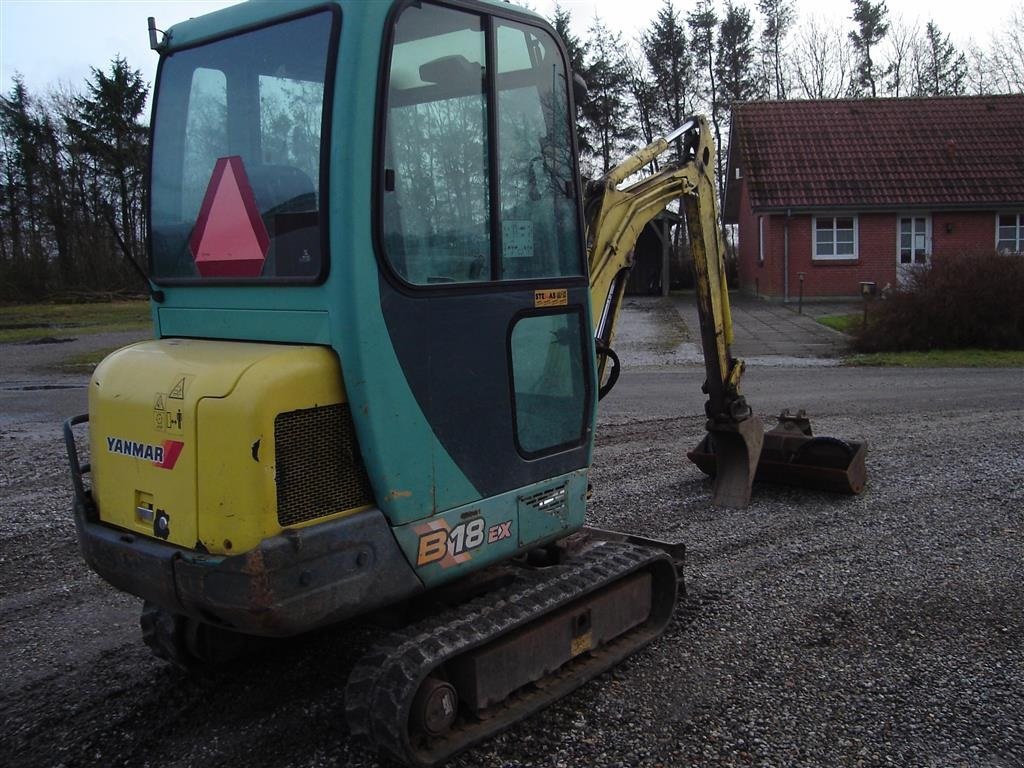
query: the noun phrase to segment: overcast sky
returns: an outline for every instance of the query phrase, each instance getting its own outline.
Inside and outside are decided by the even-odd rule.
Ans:
[[[147,16],[156,16],[158,27],[164,28],[184,19],[235,3],[225,0],[0,0],[0,91],[8,93],[14,72],[22,73],[31,92],[40,94],[63,83],[79,91],[92,66],[105,70],[113,56],[120,54],[150,82],[155,72],[157,56],[148,49]],[[903,17],[907,22],[933,20],[962,48],[973,38],[983,45],[1022,0],[887,0],[890,18]],[[630,41],[654,17],[663,0],[562,0],[562,6],[571,9],[578,31],[583,34],[597,12],[611,29],[621,31]],[[849,0],[795,0],[800,16],[811,14],[838,20],[851,15]],[[528,4],[543,15],[551,16],[555,0],[531,0]],[[677,0],[674,5],[685,13],[693,4]],[[736,0],[737,4],[754,7],[756,0]],[[389,0],[365,0],[369,2],[384,2]]]

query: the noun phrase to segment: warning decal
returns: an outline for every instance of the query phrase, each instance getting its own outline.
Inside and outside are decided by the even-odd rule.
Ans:
[[[539,308],[550,307],[566,306],[568,302],[568,289],[541,289],[535,291],[535,307]]]
[[[217,159],[189,244],[198,272],[204,277],[258,277],[261,273],[269,246],[270,240],[257,206],[254,194],[240,155]]]
[[[175,378],[169,390],[165,392],[157,392],[154,397],[153,414],[153,425],[156,430],[176,434],[183,434],[185,414],[185,406],[184,399],[191,375],[185,374]]]

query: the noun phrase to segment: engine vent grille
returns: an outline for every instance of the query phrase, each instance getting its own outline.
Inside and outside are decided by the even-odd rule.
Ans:
[[[558,487],[540,492],[527,497],[521,497],[520,502],[544,513],[556,515],[560,514],[566,509],[567,493],[566,484]]]
[[[350,411],[347,403],[279,413],[275,420],[277,510],[279,525],[287,526],[329,515],[344,510],[373,503],[373,496],[356,438]]]

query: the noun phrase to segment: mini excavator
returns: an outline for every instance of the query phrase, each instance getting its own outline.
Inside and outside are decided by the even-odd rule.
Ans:
[[[716,505],[746,506],[754,476],[854,492],[863,484],[863,445],[812,436],[805,416],[787,414],[767,435],[738,390],[743,365],[729,353],[732,334],[714,187],[712,135],[701,117],[634,154],[585,190],[580,181],[574,129],[574,81],[562,42],[540,17],[504,3],[471,0],[368,2],[261,2],[256,0],[185,22],[149,39],[160,57],[152,120],[148,231],[154,339],[120,349],[97,366],[89,386],[89,412],[65,423],[78,537],[86,562],[114,587],[143,598],[142,637],[157,656],[188,669],[229,660],[248,636],[287,637],[337,622],[380,614],[417,616],[387,631],[355,664],[344,692],[350,729],[405,765],[433,766],[558,699],[659,636],[671,619],[681,578],[682,546],[584,526],[597,403],[619,376],[613,334],[638,233],[670,201],[680,199],[695,270],[707,371],[707,436],[690,455],[713,479]],[[643,179],[639,172],[680,141],[682,159]],[[80,458],[75,426],[88,422],[89,463]]]

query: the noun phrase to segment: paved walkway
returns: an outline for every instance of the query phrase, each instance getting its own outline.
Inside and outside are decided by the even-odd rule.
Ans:
[[[735,355],[751,362],[764,357],[809,358],[833,358],[841,355],[846,351],[848,340],[847,336],[817,322],[814,318],[825,315],[855,313],[861,309],[860,303],[804,303],[803,314],[798,314],[796,304],[788,305],[733,293],[730,298],[735,340],[732,351]],[[690,329],[695,341],[699,342],[699,322],[694,293],[683,293],[670,296],[676,310]]]
[[[797,314],[796,306],[768,302],[761,299],[735,294],[731,298],[734,334],[733,354],[754,365],[834,365],[847,348],[848,337],[815,321],[815,317],[830,314],[850,314],[860,310],[860,303],[806,303],[803,314]],[[616,351],[628,366],[656,366],[701,363],[703,359],[700,346],[699,325],[695,293],[676,293],[669,297],[625,297],[615,342]]]

